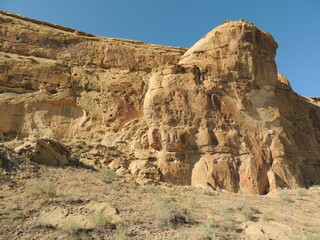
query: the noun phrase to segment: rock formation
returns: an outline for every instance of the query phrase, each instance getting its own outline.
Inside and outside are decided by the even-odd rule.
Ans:
[[[53,139],[46,139],[40,138],[33,142],[26,142],[21,146],[15,148],[15,152],[19,154],[28,157],[32,161],[36,163],[41,164],[53,166],[64,166],[70,164],[70,155],[71,155],[70,151],[66,146],[59,142]]]
[[[292,90],[288,80],[282,75],[277,73],[275,58],[277,44],[270,34],[245,21],[227,21],[210,32],[189,49],[148,44],[136,41],[100,37],[55,25],[34,20],[10,13],[1,11],[0,16],[0,121],[0,130],[6,143],[15,139],[53,138],[70,145],[78,141],[112,147],[124,155],[128,170],[134,174],[158,179],[159,172],[162,181],[185,185],[206,186],[229,191],[264,194],[279,187],[303,187],[320,182],[320,109],[317,99],[299,96]]]

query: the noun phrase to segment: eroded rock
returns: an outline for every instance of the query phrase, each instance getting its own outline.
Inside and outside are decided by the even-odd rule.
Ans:
[[[0,50],[0,137],[3,142],[31,138],[53,138],[70,145],[80,142],[89,146],[100,146],[73,153],[79,155],[79,159],[89,164],[113,169],[119,172],[129,172],[143,178],[149,177],[176,184],[188,184],[216,189],[225,189],[229,191],[264,194],[279,187],[300,187],[320,183],[320,118],[319,99],[299,96],[291,89],[289,81],[282,75],[277,73],[275,59],[277,44],[271,35],[246,21],[227,21],[210,32],[189,49],[161,46],[128,40],[105,38],[83,33],[79,34],[74,30],[21,17],[1,10],[2,23],[0,28],[2,35]],[[65,165],[68,161],[68,151],[58,144],[43,139],[38,145],[38,154],[33,154],[34,161],[54,165]],[[114,148],[122,156],[108,156],[107,151]]]
[[[70,156],[71,152],[66,146],[59,142],[53,139],[38,139],[32,142],[27,142],[20,146],[15,149],[16,152],[20,154],[24,153],[27,154],[31,161],[41,164],[53,166],[62,166],[66,165],[70,163]]]

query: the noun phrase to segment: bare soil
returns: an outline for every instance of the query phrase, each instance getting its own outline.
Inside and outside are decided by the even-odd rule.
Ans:
[[[109,171],[99,171],[83,167],[75,167],[57,168],[25,163],[22,167],[12,170],[1,169],[0,180],[0,239],[22,239],[26,240],[41,239],[216,239],[320,239],[320,186],[315,186],[309,189],[278,190],[263,196],[238,194],[229,193],[224,191],[213,191],[209,189],[200,189],[189,186],[173,186],[164,183],[156,184],[138,185],[131,176],[118,176]]]

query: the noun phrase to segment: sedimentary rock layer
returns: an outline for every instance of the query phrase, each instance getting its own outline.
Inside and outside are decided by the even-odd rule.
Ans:
[[[149,166],[154,177],[157,168],[162,180],[176,184],[189,184],[231,191],[263,194],[278,187],[297,187],[320,183],[320,109],[316,98],[303,97],[293,92],[287,79],[277,72],[275,60],[277,44],[270,34],[245,21],[227,21],[210,32],[189,49],[148,44],[137,41],[100,37],[55,25],[34,20],[2,11],[0,15],[0,133],[3,141],[32,138],[49,137],[64,142],[84,140],[88,143],[97,143],[116,149],[126,157],[127,166],[134,161],[143,160],[143,166]],[[147,170],[138,170],[147,176]]]

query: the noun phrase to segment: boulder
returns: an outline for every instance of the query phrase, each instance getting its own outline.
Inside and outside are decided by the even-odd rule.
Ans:
[[[61,143],[53,139],[48,139],[42,138],[44,139],[38,139],[32,142],[27,142],[20,146],[14,149],[19,154],[23,153],[27,154],[31,161],[41,164],[53,166],[62,166],[66,165],[70,163],[70,157],[71,153],[67,147]]]

